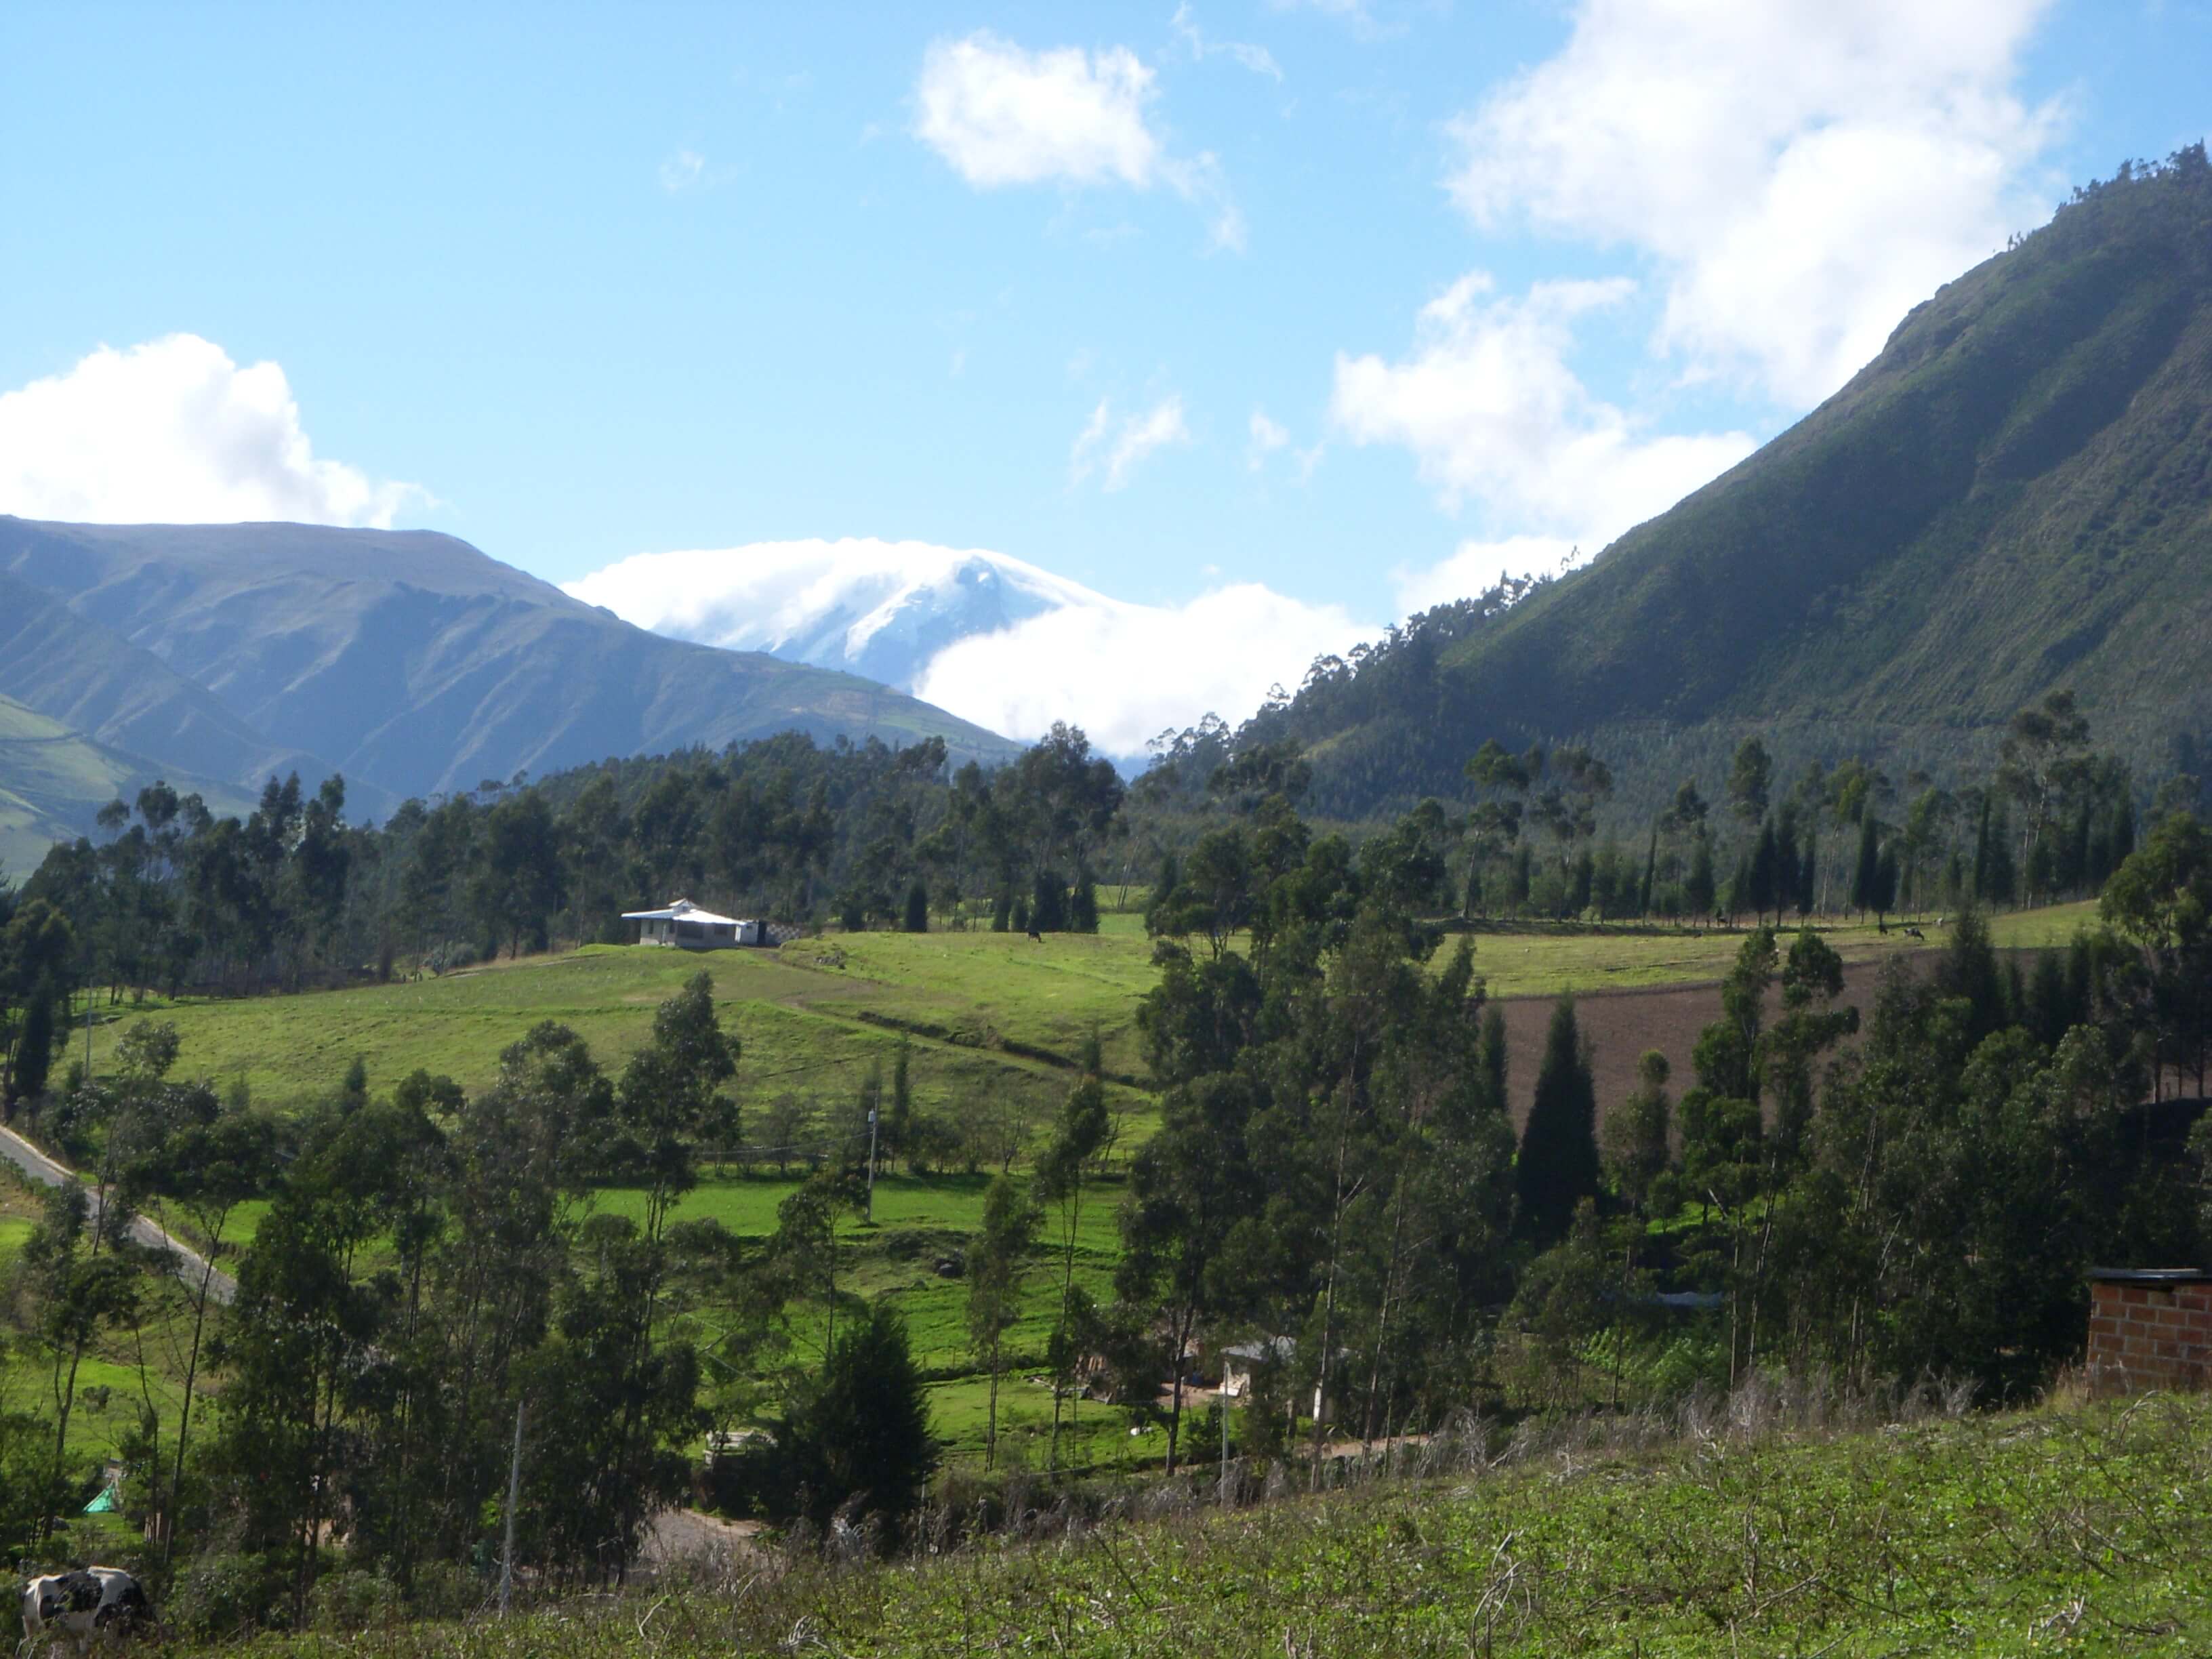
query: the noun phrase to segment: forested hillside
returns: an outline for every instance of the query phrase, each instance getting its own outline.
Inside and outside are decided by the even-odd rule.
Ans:
[[[1904,319],[1880,356],[1823,406],[1720,478],[1563,579],[1429,614],[1348,663],[1322,662],[1290,704],[1261,714],[1251,736],[1295,736],[1314,753],[1318,800],[1347,816],[1455,789],[1464,756],[1482,741],[1584,740],[1648,795],[1757,728],[1785,765],[1850,754],[1936,773],[1987,756],[2013,709],[2065,687],[2140,771],[2167,758],[2174,738],[2212,727],[2212,172],[2201,145],[2078,191],[2048,225],[1945,287]]]

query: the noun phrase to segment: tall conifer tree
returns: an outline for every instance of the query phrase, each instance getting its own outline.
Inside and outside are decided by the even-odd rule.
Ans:
[[[1578,1200],[1596,1195],[1601,1188],[1601,1164],[1595,1133],[1595,1099],[1589,1052],[1579,1032],[1572,996],[1563,996],[1555,1007],[1530,1114],[1522,1138],[1516,1174],[1522,1234],[1541,1249],[1566,1236]]]

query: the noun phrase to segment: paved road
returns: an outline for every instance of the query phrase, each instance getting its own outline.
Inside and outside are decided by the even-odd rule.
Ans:
[[[53,1188],[80,1177],[13,1130],[0,1126],[0,1154],[34,1181]],[[196,1291],[208,1271],[208,1264],[201,1255],[149,1218],[141,1216],[133,1219],[129,1231],[135,1240],[150,1248],[170,1250],[177,1256],[176,1276]],[[211,1299],[227,1305],[234,1300],[237,1286],[233,1277],[217,1269],[206,1280]],[[88,1194],[96,1219],[100,1200],[97,1193]]]

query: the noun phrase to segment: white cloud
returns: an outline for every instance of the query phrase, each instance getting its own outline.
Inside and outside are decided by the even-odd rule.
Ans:
[[[1262,469],[1269,454],[1287,446],[1291,441],[1288,430],[1268,416],[1263,410],[1255,408],[1249,418],[1249,444],[1248,449],[1248,463],[1251,470],[1257,471]]]
[[[120,350],[101,346],[66,372],[0,395],[0,510],[33,518],[112,522],[232,522],[280,520],[385,528],[408,502],[430,499],[417,485],[372,480],[357,468],[314,456],[283,369],[272,361],[241,368],[218,346],[196,335],[178,334]]]
[[[1209,709],[1236,720],[1250,714],[1276,683],[1295,687],[1313,658],[1378,632],[1334,605],[1309,605],[1253,584],[1221,587],[1182,605],[1146,605],[1119,600],[1006,554],[914,542],[850,537],[635,555],[565,586],[571,594],[661,634],[872,674],[989,728],[1026,739],[1042,735],[1056,719],[1079,723],[1107,752],[1134,758],[1161,729],[1188,725]]]
[[[980,188],[1052,181],[1091,185],[1116,181],[1141,190],[1158,180],[1166,152],[1146,120],[1146,106],[1155,97],[1154,74],[1125,47],[1107,48],[1093,55],[1076,46],[1030,52],[985,30],[959,40],[934,42],[926,52],[915,94],[921,112],[915,132],[971,185]]]
[[[706,162],[703,155],[694,150],[684,149],[678,150],[661,163],[659,169],[659,181],[664,190],[671,193],[678,192],[699,182]]]
[[[1570,40],[1557,55],[1510,82],[1451,127],[1464,152],[1449,188],[1469,216],[1486,228],[1517,216],[1541,230],[1632,248],[1657,260],[1668,283],[1659,345],[1684,356],[1695,372],[1741,377],[1793,407],[1817,402],[1872,356],[1907,308],[2048,211],[2034,172],[2058,125],[2055,106],[2027,107],[2013,90],[2021,50],[2051,0],[1578,0]]]
[[[1052,183],[1080,187],[1118,185],[1142,191],[1161,184],[1212,214],[1212,246],[1242,251],[1246,228],[1228,192],[1218,161],[1210,152],[1177,157],[1150,124],[1147,111],[1157,97],[1156,73],[1127,47],[1029,50],[982,29],[962,40],[935,41],[926,50],[915,90],[915,135],[975,189]]]
[[[1515,536],[1498,540],[1462,542],[1450,556],[1431,567],[1394,570],[1391,579],[1401,616],[1409,616],[1439,604],[1481,594],[1504,577],[1555,574],[1586,560],[1598,550],[1561,537]]]
[[[1337,357],[1331,418],[1356,444],[1401,443],[1413,450],[1421,475],[1453,511],[1472,497],[1514,533],[1570,538],[1593,551],[1725,469],[1755,447],[1747,433],[1648,436],[1619,408],[1592,395],[1567,362],[1577,319],[1622,302],[1633,290],[1626,280],[1539,282],[1522,299],[1493,298],[1491,278],[1479,271],[1463,278],[1422,311],[1413,354],[1393,363],[1373,355]]]
[[[1110,399],[1102,398],[1072,446],[1070,454],[1070,482],[1081,482],[1094,469],[1096,451],[1106,434],[1110,416]]]
[[[1170,393],[1146,411],[1125,417],[1116,426],[1112,421],[1110,399],[1101,398],[1071,449],[1071,482],[1083,482],[1103,463],[1103,488],[1110,492],[1123,488],[1134,468],[1153,452],[1166,446],[1188,444],[1190,438],[1180,396]]]
[[[1279,82],[1285,78],[1279,65],[1267,47],[1249,42],[1209,40],[1201,30],[1188,2],[1179,4],[1170,25],[1179,44],[1193,62],[1202,62],[1209,57],[1225,56],[1253,73],[1266,76]]]
[[[1240,584],[1207,592],[1185,605],[1157,606],[1119,603],[1052,611],[997,633],[969,636],[937,654],[915,684],[916,696],[994,730],[1026,740],[1042,734],[1054,719],[1078,722],[1107,753],[1135,757],[1160,731],[1188,726],[1209,709],[1234,722],[1250,715],[1276,684],[1295,688],[1314,658],[1377,633],[1337,606],[1308,605],[1255,584]]]

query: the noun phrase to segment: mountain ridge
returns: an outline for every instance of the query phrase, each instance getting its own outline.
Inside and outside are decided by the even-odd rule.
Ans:
[[[0,516],[0,600],[19,621],[0,642],[0,691],[101,744],[253,792],[270,773],[343,774],[352,804],[380,812],[401,799],[618,756],[730,744],[793,729],[825,742],[843,736],[902,743],[941,736],[955,755],[1003,759],[1017,745],[957,718],[860,677],[657,636],[439,532],[348,530],[303,525],[100,526],[52,524]]]
[[[1616,541],[1592,562],[1480,622],[1451,621],[1384,672],[1404,684],[1358,698],[1325,681],[1255,723],[1255,735],[1295,734],[1315,750],[1322,793],[1340,811],[1462,787],[1457,767],[1484,739],[1617,741],[1632,769],[1669,732],[1824,728],[1795,758],[1838,759],[1852,732],[1890,730],[1920,747],[1986,748],[2012,711],[2062,684],[2076,689],[2102,739],[2148,763],[2171,736],[2212,724],[2212,173],[2201,146],[2081,192],[2046,226],[1954,281],[1906,316],[1875,360],[1823,404],[1730,471]]]

